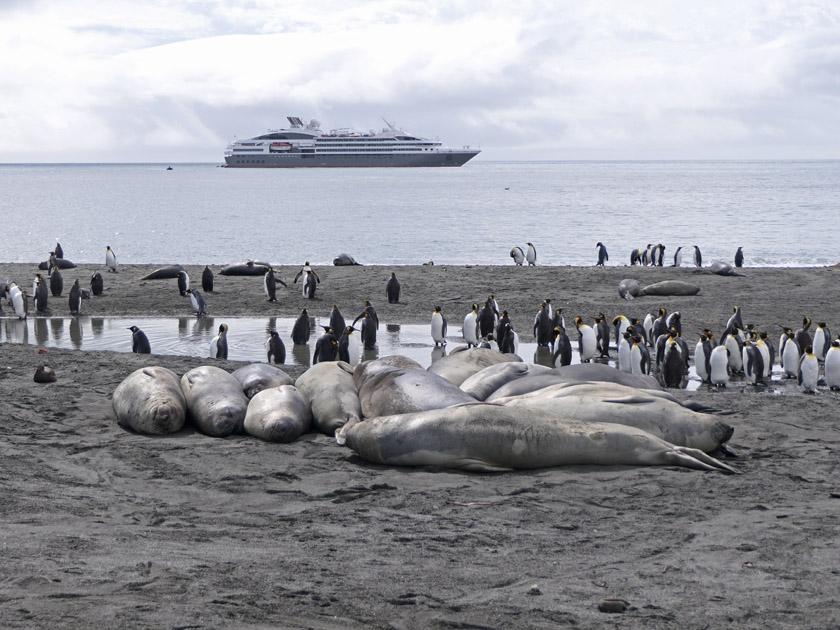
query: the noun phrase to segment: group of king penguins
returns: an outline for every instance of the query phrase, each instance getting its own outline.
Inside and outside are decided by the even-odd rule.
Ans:
[[[77,267],[74,263],[66,259],[61,244],[57,242],[55,248],[49,252],[47,261],[41,263],[40,268],[47,271],[46,276],[38,272],[33,280],[31,292],[24,291],[14,280],[0,286],[0,299],[6,298],[15,315],[21,320],[27,319],[29,309],[29,301],[31,297],[37,313],[49,313],[48,303],[50,295],[54,298],[61,297],[64,290],[64,279],[61,271]],[[103,275],[95,270],[90,279],[90,290],[82,289],[78,279],[76,279],[70,289],[68,296],[69,310],[71,315],[80,315],[82,310],[82,299],[101,295],[104,289]],[[111,248],[107,245],[105,257],[106,268],[110,272],[117,272],[116,256]],[[0,302],[0,314],[4,311]]]
[[[646,247],[636,248],[630,252],[630,265],[657,266],[664,266],[665,245],[648,243]],[[536,266],[537,261],[536,249],[532,242],[527,242],[527,252],[518,246],[511,249],[509,255],[517,266],[523,266],[527,262],[527,266]],[[598,252],[596,266],[604,266],[609,259],[607,248],[601,241],[596,244]],[[702,254],[699,246],[693,245],[693,261],[696,267],[702,267]],[[673,262],[671,266],[678,267],[682,266],[682,246],[676,248],[673,257]],[[735,267],[743,267],[744,256],[742,247],[738,247],[734,257]]]
[[[679,311],[669,312],[663,307],[656,313],[648,313],[643,320],[621,314],[611,320],[614,342],[618,357],[617,368],[626,373],[656,375],[664,387],[684,388],[688,378],[690,359],[689,347],[682,335],[681,315]],[[710,328],[701,331],[694,349],[694,365],[697,376],[705,383],[724,388],[732,375],[742,375],[747,383],[758,385],[768,384],[777,353],[767,333],[756,329],[754,324],[744,325],[740,307],[736,306],[718,341]],[[815,392],[822,382],[831,389],[840,389],[840,338],[832,340],[827,323],[818,323],[812,336],[810,318],[805,317],[801,328],[796,331],[786,326],[778,343],[778,363],[786,378],[796,379],[803,392]],[[475,302],[463,322],[463,338],[468,347],[495,348],[504,353],[517,353],[519,341],[507,311],[500,311],[495,296],[491,294],[481,307]],[[534,318],[533,333],[538,347],[549,348],[555,368],[569,365],[572,360],[572,343],[567,333],[562,308],[553,307],[550,299],[544,299]],[[577,350],[582,363],[609,359],[611,332],[607,317],[600,312],[591,325],[576,316],[573,323],[577,331]],[[436,306],[431,320],[431,335],[436,346],[446,344],[447,323],[440,306]],[[824,381],[819,378],[820,364],[824,365]]]

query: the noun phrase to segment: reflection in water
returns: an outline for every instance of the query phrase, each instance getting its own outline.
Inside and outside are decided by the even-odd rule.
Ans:
[[[56,342],[60,342],[63,336],[64,322],[64,318],[51,318],[50,321],[50,328],[51,328],[53,337]]]
[[[364,361],[373,360],[378,358],[378,345],[372,349],[368,349],[362,348],[362,355],[361,360]]]
[[[550,346],[537,346],[534,356],[533,362],[536,364],[542,365],[554,368],[553,355]]]
[[[42,318],[36,318],[34,321],[34,331],[35,341],[38,346],[41,347],[45,346],[48,340],[48,328],[47,321]]]
[[[178,317],[178,331],[180,335],[186,334],[189,326],[196,318],[192,317]]]
[[[311,366],[310,350],[308,344],[294,344],[292,348],[292,355],[294,358],[295,363],[307,367]]]
[[[81,348],[83,336],[82,331],[81,317],[74,317],[70,319],[69,328],[70,339],[73,346],[77,350]]]
[[[445,346],[435,346],[431,352],[431,364],[446,356],[446,351]]]
[[[104,318],[100,317],[91,317],[90,320],[91,330],[94,337],[101,337],[104,331]]]

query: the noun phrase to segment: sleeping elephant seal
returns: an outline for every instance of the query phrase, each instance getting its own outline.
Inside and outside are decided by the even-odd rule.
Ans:
[[[356,266],[360,265],[352,256],[346,253],[340,253],[333,261],[334,266]]]
[[[269,264],[256,261],[247,261],[247,262],[232,264],[225,266],[219,273],[224,276],[257,276],[264,275],[269,271]]]
[[[361,409],[358,392],[353,381],[353,367],[342,361],[330,361],[316,364],[311,367],[298,378],[294,386],[309,400],[316,430],[331,436],[339,429],[349,422],[358,422],[361,418]]]
[[[294,381],[288,374],[279,368],[265,363],[256,363],[240,367],[231,374],[235,378],[241,383],[243,391],[248,399],[252,399],[254,395],[263,390],[274,387],[278,387],[282,385],[293,385]]]
[[[419,363],[408,357],[401,355],[390,355],[388,356],[359,363],[354,369],[353,375],[354,383],[359,390],[366,380],[381,372],[402,368],[409,368],[424,369]]]
[[[697,286],[687,282],[676,280],[667,280],[649,285],[641,289],[641,295],[648,296],[692,296],[698,294],[701,289]]]
[[[734,429],[714,415],[693,411],[683,406],[669,394],[654,390],[646,390],[605,382],[561,383],[517,397],[499,398],[493,402],[513,406],[548,411],[559,421],[606,422],[635,427],[676,445],[699,449],[705,452],[714,451],[731,438]]]
[[[743,274],[737,272],[734,267],[733,267],[727,263],[719,261],[714,261],[708,268],[708,270],[717,275],[728,276],[743,276]]]
[[[270,442],[290,443],[311,429],[312,417],[309,401],[292,385],[287,384],[262,390],[255,394],[248,405],[243,427],[248,434]]]
[[[201,366],[190,370],[181,377],[181,388],[186,400],[189,416],[201,432],[212,437],[224,437],[236,432],[241,434],[248,405],[248,400],[243,392],[240,382],[225,370],[214,366]]]
[[[179,264],[177,265],[172,265],[160,268],[141,278],[141,280],[170,279],[177,278],[179,273],[186,270]]]
[[[704,470],[735,471],[725,464],[698,450],[674,445],[636,428],[613,424],[570,421],[559,423],[546,411],[476,402],[448,408],[374,418],[357,424],[346,432],[346,444],[363,458],[373,463],[409,466],[436,466],[482,472],[492,472],[569,465],[672,465]]]
[[[135,371],[118,385],[113,394],[113,407],[120,426],[145,434],[166,434],[178,432],[185,423],[187,405],[177,375],[166,367],[148,366]]]
[[[52,260],[52,266],[60,270],[64,270],[68,269],[75,268],[77,265],[69,260],[61,257],[57,257]],[[50,261],[42,261],[38,266],[39,270],[50,270]]]
[[[628,300],[632,300],[640,295],[641,289],[639,282],[632,279],[623,279],[619,284],[618,291],[621,298]]]
[[[619,384],[644,389],[661,390],[661,386],[655,378],[649,375],[637,375],[625,373],[607,365],[596,363],[588,364],[575,364],[554,369],[549,372],[534,375],[512,381],[502,386],[486,398],[487,402],[494,401],[499,398],[520,395],[560,383],[591,381],[601,381]]]
[[[504,384],[523,377],[539,374],[549,373],[553,370],[546,366],[521,362],[506,362],[489,366],[470,376],[460,385],[460,389],[473,396],[476,400],[483,401],[491,394]]]
[[[488,366],[506,362],[521,361],[515,354],[504,354],[485,348],[470,348],[456,351],[435,361],[427,368],[429,372],[439,375],[459,386],[468,378]]]

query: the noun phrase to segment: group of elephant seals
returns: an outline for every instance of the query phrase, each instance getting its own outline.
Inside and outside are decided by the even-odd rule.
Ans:
[[[309,401],[290,383],[258,391],[249,402],[244,421],[244,430],[249,434],[269,442],[290,443],[311,429],[312,415]]]
[[[181,377],[181,390],[186,401],[189,416],[200,431],[212,437],[222,437],[243,431],[244,420],[249,402],[243,391],[240,381],[221,368],[213,366],[201,366],[190,370]]]
[[[360,266],[361,264],[356,261],[352,256],[346,253],[340,253],[337,257],[333,259],[333,266]]]
[[[620,297],[627,300],[631,300],[643,296],[691,296],[696,295],[700,292],[700,288],[694,284],[678,280],[666,280],[642,287],[639,282],[633,279],[623,279],[619,284],[618,290]]]
[[[179,378],[175,373],[165,367],[151,366],[136,370],[120,383],[113,393],[113,406],[119,425],[140,433],[155,434],[168,434],[177,432],[184,426],[187,409],[187,402],[182,392]]]
[[[185,271],[184,267],[179,264],[177,265],[172,265],[160,268],[141,278],[141,281],[146,280],[169,279],[177,278],[179,273]]]
[[[270,267],[269,263],[258,261],[245,261],[247,262],[231,264],[223,267],[219,274],[225,276],[256,276],[265,275],[268,271]]]
[[[559,424],[548,411],[476,402],[447,408],[368,419],[353,426],[346,432],[346,444],[360,457],[377,464],[412,466],[430,465],[470,471],[493,472],[570,465],[672,465],[710,471],[735,472],[732,468],[699,450],[675,445],[636,428],[614,424],[571,421]]]

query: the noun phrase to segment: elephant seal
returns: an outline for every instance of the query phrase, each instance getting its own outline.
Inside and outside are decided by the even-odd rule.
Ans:
[[[360,264],[350,255],[346,253],[340,253],[333,261],[334,266],[360,266]]]
[[[481,472],[492,472],[569,465],[633,466],[644,465],[673,465],[709,471],[714,470],[735,473],[732,468],[699,450],[674,445],[636,428],[606,423],[577,422],[559,423],[546,411],[477,402],[448,408],[374,418],[357,424],[346,432],[346,444],[361,457],[373,463],[409,466],[435,466]]]
[[[177,265],[172,265],[160,268],[141,278],[141,280],[172,279],[177,278],[179,273],[185,271],[184,267],[179,264]]]
[[[421,368],[391,368],[367,373],[358,389],[362,415],[365,418],[435,409],[475,401],[473,397],[445,378]]]
[[[522,360],[514,354],[502,354],[496,351],[480,347],[454,351],[434,362],[426,369],[430,372],[442,376],[457,386],[459,386],[468,378],[486,367],[500,363]]]
[[[727,263],[719,261],[714,261],[708,268],[713,274],[725,276],[743,276],[743,274],[737,272],[736,269]]]
[[[384,357],[359,363],[354,369],[353,376],[355,386],[360,389],[366,380],[381,372],[402,368],[409,368],[424,369],[419,363],[408,357],[401,355],[391,355]]]
[[[310,402],[314,424],[317,430],[331,436],[339,429],[349,422],[358,422],[362,416],[359,395],[353,380],[353,368],[348,363],[340,361],[329,361],[315,364],[300,376],[295,383],[296,387]]]
[[[641,289],[641,295],[648,296],[692,296],[698,294],[701,289],[697,286],[687,282],[676,280],[666,280],[654,284],[648,285]]]
[[[641,288],[638,281],[631,279],[623,279],[619,284],[618,290],[620,297],[626,300],[632,300],[639,296],[641,292]]]
[[[311,429],[312,415],[309,402],[293,385],[286,384],[258,391],[249,402],[244,422],[244,428],[247,433],[266,441],[288,443],[293,441]]]
[[[230,374],[241,383],[243,391],[248,399],[252,399],[254,395],[261,391],[266,389],[283,385],[292,385],[295,381],[281,369],[265,363],[255,363],[241,367]]]
[[[75,268],[77,265],[69,260],[61,257],[57,257],[52,259],[52,267],[60,269],[68,269]],[[50,266],[50,261],[41,261],[38,266],[39,270],[49,270]]]
[[[256,276],[265,275],[268,271],[270,267],[267,263],[252,261],[247,261],[242,263],[231,264],[223,267],[219,274],[225,276]]]
[[[224,437],[236,432],[241,434],[248,404],[248,400],[243,392],[240,382],[229,373],[222,369],[214,366],[201,366],[190,370],[181,377],[181,389],[186,399],[188,414],[199,430],[210,437]]]
[[[655,378],[649,375],[637,375],[621,372],[610,366],[598,363],[577,364],[555,368],[550,372],[538,374],[515,380],[504,385],[487,397],[487,401],[494,401],[499,398],[519,395],[560,383],[588,381],[604,381],[644,389],[660,390],[661,386]]]
[[[489,366],[474,374],[461,383],[460,389],[473,396],[476,400],[483,401],[491,394],[504,384],[523,377],[552,372],[550,367],[534,364],[530,364],[522,362],[506,362]]]
[[[187,404],[181,389],[180,381],[177,375],[167,368],[156,366],[148,366],[135,371],[123,380],[113,392],[112,401],[118,424],[123,427],[143,434],[168,434],[177,432],[183,427],[186,419]]]
[[[713,451],[729,440],[735,430],[715,416],[690,410],[664,392],[639,389],[613,383],[599,382],[584,382],[580,383],[563,383],[515,397],[498,399],[493,402],[510,406],[544,410],[554,415],[559,421],[606,422],[630,426],[643,430],[676,445],[699,449],[705,452]]]

